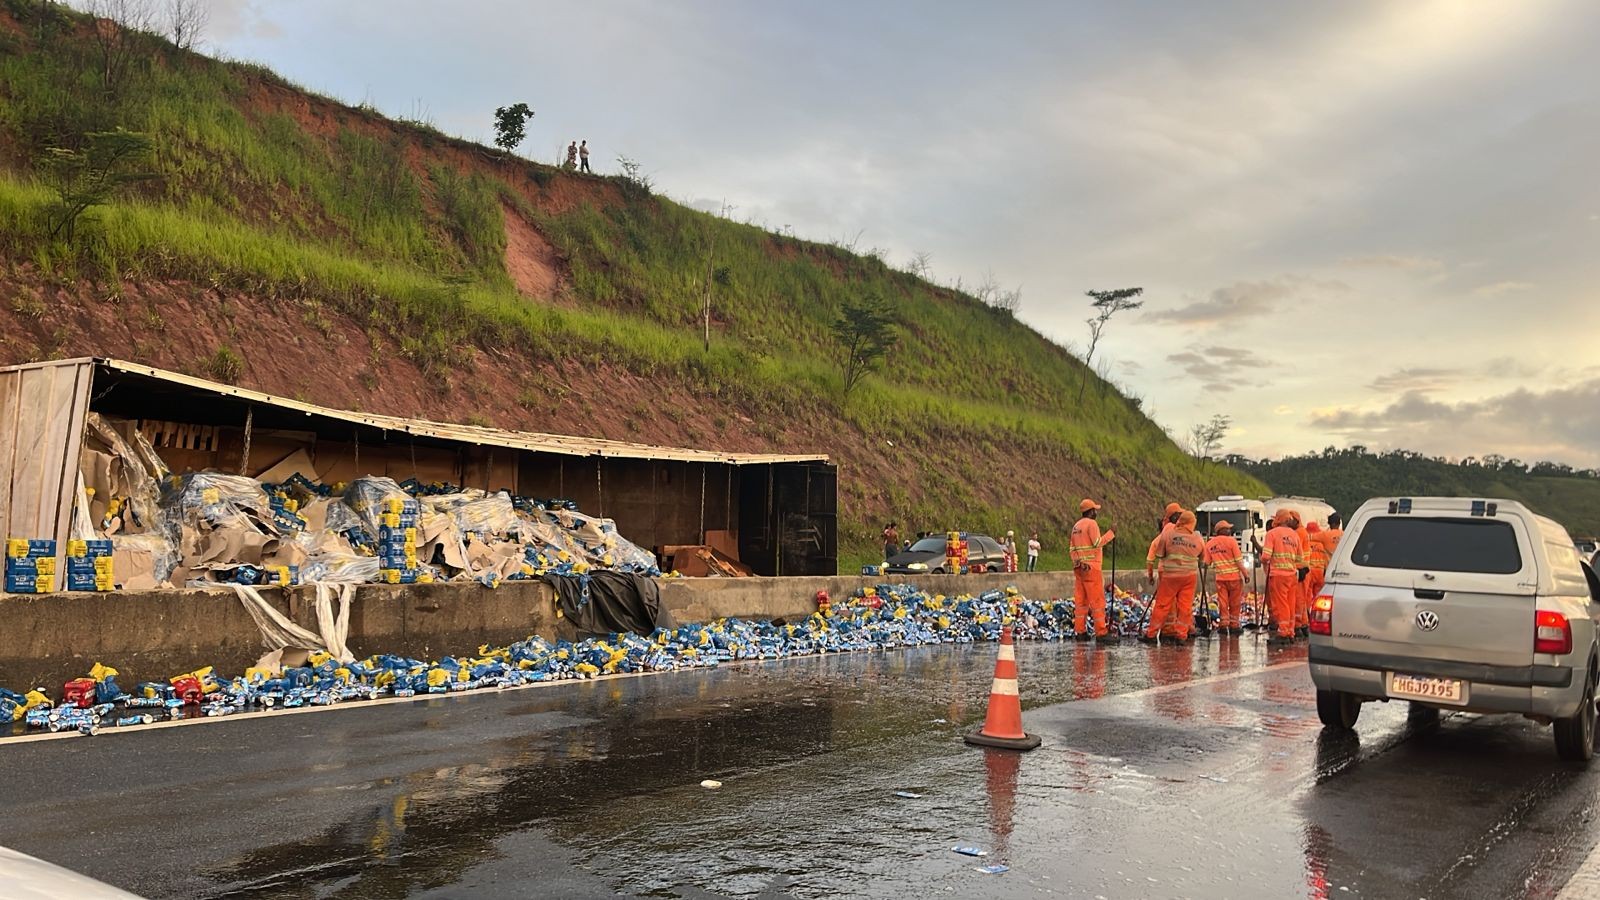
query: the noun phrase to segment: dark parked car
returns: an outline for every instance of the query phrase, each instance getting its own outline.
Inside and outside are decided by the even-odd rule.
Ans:
[[[946,538],[943,534],[920,539],[908,549],[887,560],[887,574],[943,574],[947,573]],[[999,543],[987,535],[961,533],[968,545],[968,569],[973,572],[995,572],[1004,571],[1004,550]]]

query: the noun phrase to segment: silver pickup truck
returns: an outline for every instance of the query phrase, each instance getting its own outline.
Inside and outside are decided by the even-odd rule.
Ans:
[[[1325,586],[1312,602],[1309,661],[1320,719],[1328,729],[1352,730],[1364,701],[1406,700],[1423,715],[1441,709],[1485,713],[1515,713],[1553,726],[1559,756],[1586,763],[1594,754],[1600,657],[1595,617],[1600,614],[1600,581],[1561,526],[1515,501],[1422,497],[1371,499],[1355,513],[1328,566]]]

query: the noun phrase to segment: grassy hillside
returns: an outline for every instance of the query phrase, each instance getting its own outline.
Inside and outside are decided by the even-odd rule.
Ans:
[[[262,68],[189,54],[152,35],[126,34],[129,67],[108,84],[105,48],[88,19],[55,5],[5,0],[0,18],[0,288],[12,299],[0,315],[0,363],[83,353],[114,353],[200,374],[235,374],[242,383],[331,404],[524,428],[739,449],[826,450],[842,464],[844,557],[864,560],[882,519],[896,517],[910,531],[951,527],[1040,529],[1055,548],[1083,493],[1103,495],[1142,524],[1167,499],[1266,490],[1246,475],[1188,459],[1132,402],[1011,315],[839,247],[784,236],[687,209],[624,179],[563,172],[302,91]],[[151,136],[156,178],[126,191],[68,238],[49,232],[55,192],[42,174],[52,148],[81,148],[87,134],[118,127]],[[845,299],[872,295],[891,303],[903,337],[886,368],[844,400],[829,327]],[[708,268],[717,269],[711,346],[703,346],[699,317]]]
[[[1368,498],[1382,496],[1434,495],[1501,498],[1520,501],[1537,511],[1562,523],[1575,537],[1600,535],[1600,472],[1575,472],[1566,466],[1544,463],[1529,467],[1519,462],[1492,458],[1456,464],[1403,451],[1375,454],[1358,447],[1269,461],[1229,460],[1240,470],[1270,483],[1278,493],[1323,497],[1347,515]]]

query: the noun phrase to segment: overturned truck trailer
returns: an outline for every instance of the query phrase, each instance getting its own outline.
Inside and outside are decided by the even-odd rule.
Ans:
[[[545,433],[521,432],[356,412],[320,406],[114,359],[86,358],[0,368],[0,537],[55,540],[58,554],[64,554],[83,477],[96,422],[114,421],[151,448],[173,473],[208,471],[274,480],[308,468],[327,484],[372,476],[510,493],[522,497],[562,498],[588,513],[614,521],[619,532],[640,546],[709,545],[732,551],[756,575],[833,575],[837,570],[837,473],[825,455],[742,453],[667,447]],[[97,521],[104,513],[102,496],[92,514]]]

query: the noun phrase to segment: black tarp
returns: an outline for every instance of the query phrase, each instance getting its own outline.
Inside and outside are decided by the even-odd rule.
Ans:
[[[659,586],[654,578],[632,574],[601,570],[587,576],[587,597],[585,597],[585,576],[544,575],[544,581],[555,589],[563,615],[582,635],[601,635],[615,632],[648,635],[658,627],[672,627],[671,617],[660,605]]]

